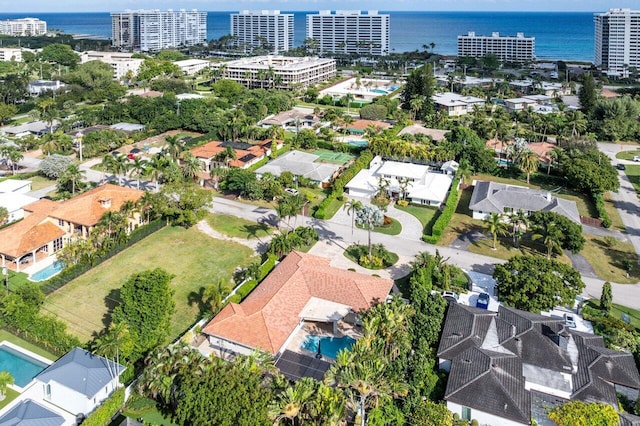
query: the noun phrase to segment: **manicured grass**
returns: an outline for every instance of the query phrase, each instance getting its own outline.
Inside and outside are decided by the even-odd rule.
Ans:
[[[0,330],[0,341],[7,341],[30,351],[53,361],[55,361],[58,357],[45,350],[18,337],[5,330]]]
[[[628,160],[632,161],[634,156],[640,156],[640,150],[631,150],[627,151],[622,151],[616,154],[616,158],[621,159]]]
[[[473,188],[471,187],[461,191],[460,198],[457,208],[448,226],[445,230],[438,244],[443,246],[447,246],[453,243],[460,234],[476,229],[482,230],[483,225],[481,221],[472,219],[472,213],[468,208],[472,193]]]
[[[265,224],[260,224],[241,218],[230,215],[220,214],[212,214],[207,217],[207,221],[210,226],[217,231],[230,237],[249,239],[266,237],[272,233],[272,228]]]
[[[618,283],[637,283],[640,279],[640,269],[637,263],[637,256],[633,247],[629,242],[624,242],[618,241],[612,248],[606,245],[603,237],[598,237],[585,235],[586,241],[585,246],[581,253],[592,266],[596,273],[601,279]],[[621,263],[626,259],[632,263],[632,270],[628,279]]]
[[[340,201],[337,199],[333,199],[325,209],[325,220],[327,220],[331,219],[344,204],[344,201]]]
[[[16,272],[8,269],[9,280],[9,284],[10,290],[14,290],[18,287],[23,285],[29,282],[27,274],[22,272]],[[4,282],[3,280],[2,285],[4,288]],[[4,276],[2,278],[4,281]]]
[[[397,235],[401,233],[402,229],[400,222],[390,217],[391,221],[390,225],[385,225],[376,227],[371,231],[389,235]],[[362,229],[366,229],[364,226],[356,225],[356,227]]]
[[[111,310],[116,306],[119,300],[119,289],[131,274],[159,267],[175,275],[171,285],[175,292],[176,312],[173,316],[168,338],[174,339],[187,329],[199,316],[198,295],[201,288],[220,279],[229,280],[236,267],[246,265],[255,260],[251,249],[236,243],[213,239],[201,233],[195,228],[166,227],[120,253],[48,296],[43,308],[48,312],[52,313],[67,323],[69,331],[83,341],[87,341],[109,323]]]
[[[640,329],[640,311],[622,305],[616,304],[612,304],[612,307],[609,313],[612,316],[620,320],[623,314],[627,314],[630,319],[630,324],[634,326],[636,329]],[[600,303],[599,299],[591,299],[587,302],[592,308],[600,309]]]
[[[133,401],[127,403],[123,411],[123,415],[130,418],[141,419],[147,424],[163,426],[175,426],[177,425],[168,419],[157,409],[155,401],[151,399],[138,396],[132,396]],[[116,424],[120,424],[122,419],[118,419],[121,420]]]
[[[605,204],[604,202],[605,209],[612,221],[610,229],[626,232],[626,228],[620,216],[619,212],[614,203],[612,199],[610,193],[605,193],[604,196]]]
[[[19,396],[19,393],[13,389],[7,388],[5,392],[5,399],[3,399],[0,403],[0,409],[4,408],[5,407],[15,399]]]
[[[640,193],[640,165],[627,165],[626,168],[625,173],[632,184],[637,193]]]
[[[493,239],[490,235],[471,244],[468,249],[470,252],[483,255],[507,260],[516,255],[537,255],[546,257],[546,247],[539,243],[524,239],[520,241],[520,248],[514,248],[513,241],[510,236],[498,238],[498,242],[496,246],[496,250],[493,250]],[[568,265],[572,264],[570,259],[565,254],[554,254],[552,259]]]
[[[423,227],[423,234],[431,235],[431,229],[427,229],[427,227],[431,227],[433,223],[433,219],[438,211],[438,209],[434,207],[424,207],[413,205],[401,206],[396,203],[394,207],[399,210],[404,211],[412,215],[418,219],[421,223]]]
[[[32,191],[34,191],[42,189],[56,184],[58,182],[54,180],[51,180],[43,176],[35,176],[27,179],[31,181],[32,183]]]
[[[370,267],[363,265],[359,264],[358,251],[362,255],[366,255],[367,247],[363,245],[359,246],[354,244],[350,246],[343,252],[344,256],[353,262],[367,269],[375,270],[384,269],[390,267],[399,261],[399,256],[395,253],[387,251],[387,261],[380,267]],[[372,257],[380,256],[374,245],[372,248]]]

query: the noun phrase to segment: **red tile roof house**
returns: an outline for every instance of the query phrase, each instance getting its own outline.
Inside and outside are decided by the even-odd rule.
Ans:
[[[254,291],[241,304],[229,303],[203,328],[203,333],[208,336],[209,343],[218,353],[247,354],[256,349],[267,352],[276,357],[284,352],[291,338],[302,326],[305,321],[331,323],[335,326],[339,320],[349,321],[348,315],[355,321],[354,313],[361,312],[386,299],[393,284],[392,280],[379,278],[331,267],[328,259],[298,252],[292,252],[276,267]]]
[[[142,197],[144,192],[139,190],[107,184],[93,189],[61,203],[43,199],[24,206],[25,218],[18,222],[0,230],[0,261],[2,265],[19,272],[48,257],[62,248],[64,244],[75,236],[87,237],[93,228],[107,211],[118,211],[126,201],[136,201]],[[143,222],[139,213],[135,212],[129,219],[129,229],[133,229]]]
[[[283,141],[279,140],[275,140],[275,148],[273,145],[274,140],[268,139],[256,144],[232,143],[217,141],[213,141],[203,145],[191,149],[190,152],[203,163],[203,171],[208,174],[212,167],[222,167],[247,168],[271,154],[273,147],[276,151],[282,147]],[[228,165],[216,160],[216,156],[224,152],[227,146],[231,146],[235,150],[236,159],[229,160]]]

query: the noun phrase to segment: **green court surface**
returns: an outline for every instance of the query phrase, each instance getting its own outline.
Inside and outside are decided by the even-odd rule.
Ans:
[[[319,156],[318,162],[332,163],[337,164],[341,164],[341,165],[346,163],[355,157],[352,155],[344,153],[334,152],[326,150],[316,150],[312,154]]]

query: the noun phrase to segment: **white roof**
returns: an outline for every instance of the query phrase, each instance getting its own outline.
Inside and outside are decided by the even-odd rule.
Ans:
[[[311,297],[302,310],[299,315],[300,318],[305,320],[329,322],[338,321],[342,319],[351,312],[350,306],[322,299],[314,297]]]
[[[536,101],[531,99],[525,98],[511,98],[509,99],[505,99],[505,102],[509,103],[518,104],[522,103],[527,104],[535,103]]]
[[[455,93],[449,92],[445,93],[435,94],[433,97],[434,102],[442,105],[455,106],[460,106],[470,104],[479,103],[483,103],[486,101],[483,99],[471,96],[463,96]]]
[[[31,184],[31,181],[27,180],[11,179],[7,179],[7,180],[0,182],[0,193],[9,193],[14,192],[23,188]]]
[[[380,175],[387,175],[396,177],[400,177],[416,179],[422,179],[429,170],[429,166],[416,164],[391,161],[385,161],[379,168],[376,173]]]
[[[205,97],[203,96],[198,94],[185,93],[176,95],[177,100],[192,99],[200,99]]]
[[[453,179],[451,175],[436,173],[427,173],[423,182],[410,186],[409,195],[410,198],[415,199],[426,200],[438,202],[443,202],[450,187]]]
[[[550,96],[538,94],[536,95],[529,95],[523,96],[524,99],[528,99],[538,101],[548,101],[552,99]]]
[[[321,163],[315,162],[319,157],[316,155],[294,150],[286,153],[269,162],[255,171],[256,173],[261,175],[268,172],[278,176],[283,172],[288,171],[297,176],[302,176],[318,182],[328,182],[336,171],[341,167],[337,164]]]
[[[24,206],[32,203],[39,200],[36,198],[32,197],[22,194],[10,192],[11,193],[0,193],[0,207],[6,208],[9,213],[13,212],[20,209]]]
[[[363,191],[374,193],[378,190],[378,183],[377,178],[373,177],[374,170],[368,169],[362,169],[358,174],[347,183],[346,188],[353,190]]]
[[[210,64],[210,61],[197,59],[185,59],[187,60],[173,61],[175,62],[173,63],[179,67],[186,67],[195,65],[199,65]]]

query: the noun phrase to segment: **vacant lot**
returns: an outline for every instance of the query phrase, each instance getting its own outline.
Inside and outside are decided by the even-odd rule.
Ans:
[[[271,234],[273,230],[273,228],[265,224],[261,224],[245,219],[230,215],[222,214],[210,214],[206,219],[208,223],[212,228],[221,233],[230,237],[249,239],[256,238],[263,238]]]
[[[175,338],[197,319],[199,313],[198,296],[201,288],[219,279],[230,280],[232,273],[237,266],[243,266],[253,261],[253,253],[249,248],[235,243],[213,239],[201,233],[194,228],[166,227],[120,253],[47,297],[44,307],[45,311],[52,313],[67,323],[70,332],[77,336],[83,341],[89,340],[109,323],[111,310],[119,303],[119,289],[131,274],[149,269],[160,267],[175,275],[172,281],[177,312],[174,314],[170,334],[171,339]]]

